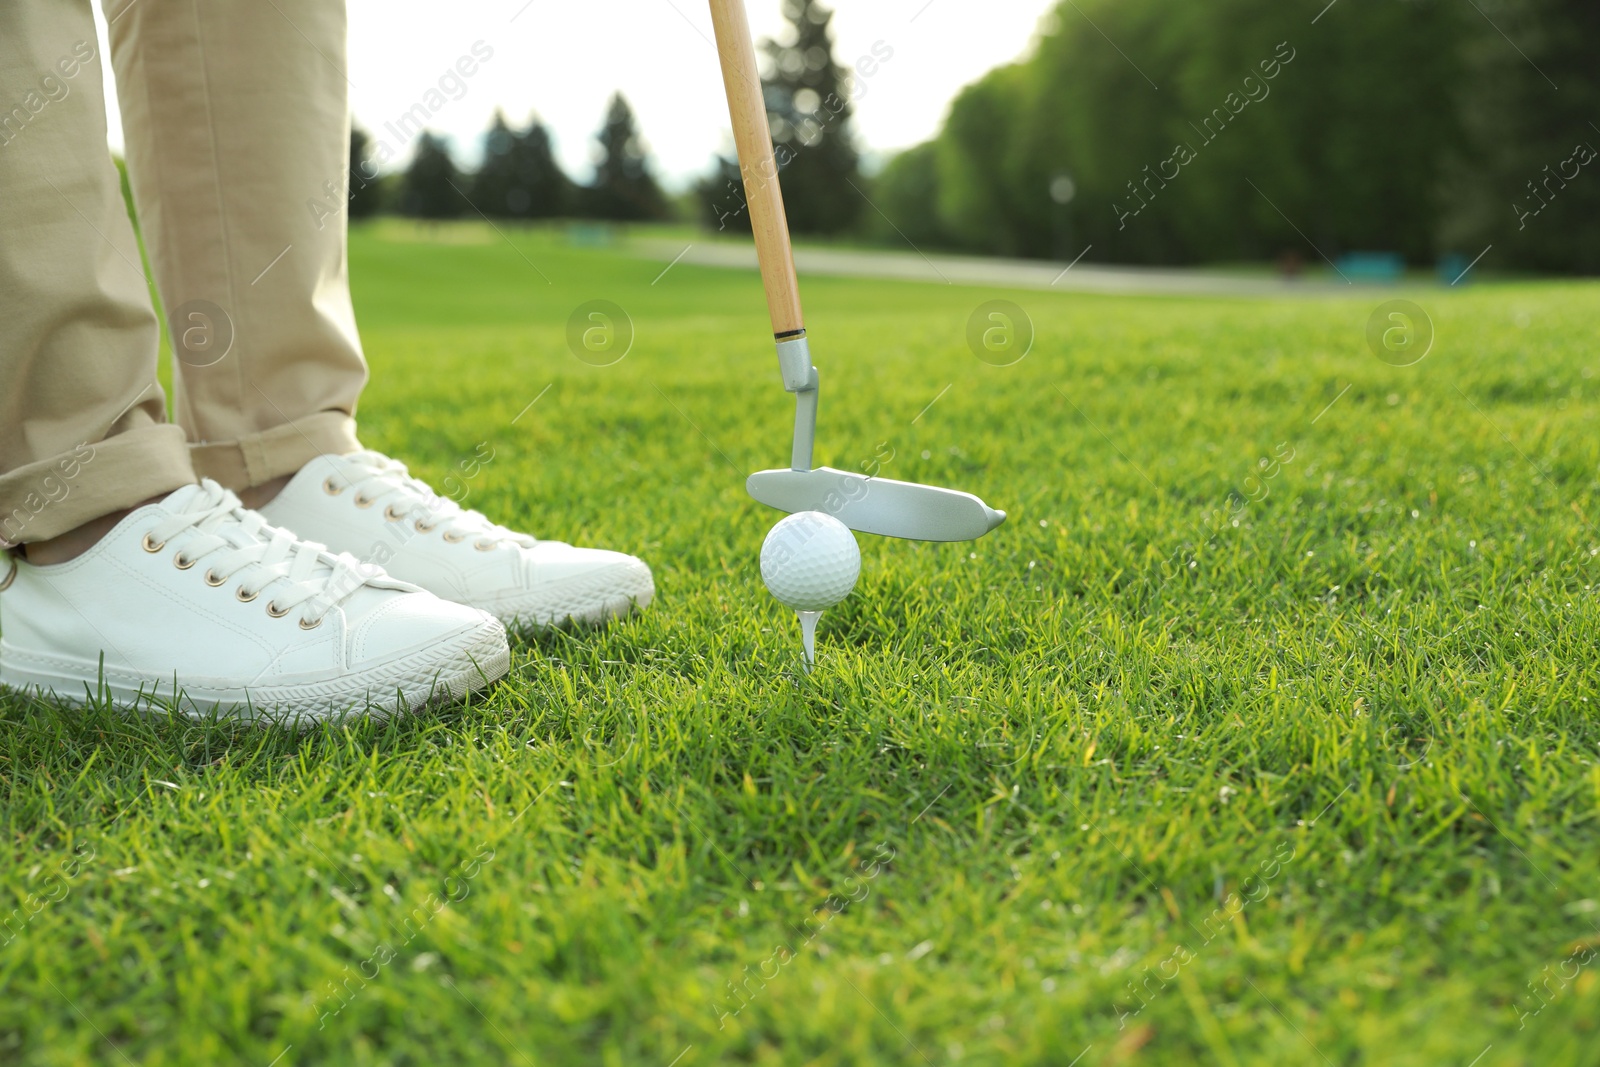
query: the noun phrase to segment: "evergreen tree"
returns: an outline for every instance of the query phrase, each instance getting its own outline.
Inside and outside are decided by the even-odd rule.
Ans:
[[[418,140],[413,159],[404,174],[401,185],[400,206],[401,213],[408,216],[427,219],[454,219],[462,213],[464,202],[460,190],[463,181],[444,139],[425,130]]]
[[[700,205],[703,224],[712,231],[730,235],[751,235],[752,227],[739,167],[736,161],[719,156],[715,157],[711,173],[697,181],[694,188],[694,198]]]
[[[381,207],[381,191],[376,165],[369,160],[371,137],[359,127],[352,124],[350,135],[350,144],[348,204],[348,217],[352,220],[371,217],[377,214]]]
[[[483,150],[481,163],[472,180],[470,194],[474,205],[491,218],[512,216],[516,207],[525,205],[529,199],[527,192],[518,180],[513,157],[516,134],[508,124],[502,111],[497,108],[482,141]]]
[[[611,98],[604,125],[596,137],[598,158],[594,180],[584,191],[583,202],[584,213],[594,218],[624,221],[635,221],[662,218],[666,213],[666,200],[651,171],[647,147],[637,129],[632,110],[620,92]]]
[[[797,232],[835,234],[855,225],[864,205],[861,195],[850,183],[860,184],[859,158],[852,132],[853,107],[845,71],[834,62],[831,20],[834,14],[815,0],[784,0],[783,11],[791,26],[783,41],[767,40],[762,45],[772,70],[762,81],[789,225]],[[892,49],[879,44],[876,57],[863,57],[861,75],[892,55]]]
[[[474,204],[488,216],[521,219],[549,218],[564,215],[572,205],[573,186],[555,159],[548,129],[535,116],[523,132],[512,129],[497,109],[490,130],[485,134],[483,163],[473,180],[471,195]]]

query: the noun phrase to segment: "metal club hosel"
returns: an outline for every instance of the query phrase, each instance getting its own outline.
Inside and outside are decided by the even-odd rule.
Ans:
[[[796,395],[796,410],[791,462],[791,470],[808,471],[812,469],[819,386],[820,382],[817,369],[812,365],[804,329],[778,338],[776,344],[784,388]]]

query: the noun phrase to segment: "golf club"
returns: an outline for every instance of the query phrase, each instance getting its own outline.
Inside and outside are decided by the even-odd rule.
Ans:
[[[790,468],[758,471],[747,478],[746,490],[757,501],[790,513],[812,510],[826,512],[855,531],[923,541],[958,541],[974,539],[998,527],[1007,516],[969,493],[812,465],[820,377],[809,353],[787,223],[756,57],[743,0],[709,0],[753,234],[776,344],[784,389],[796,395],[796,413]]]

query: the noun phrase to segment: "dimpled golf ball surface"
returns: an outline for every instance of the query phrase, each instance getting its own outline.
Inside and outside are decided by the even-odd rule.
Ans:
[[[761,550],[761,572],[766,585],[777,600],[796,611],[821,611],[834,605],[849,595],[859,575],[860,555],[853,533],[839,520],[820,512],[811,511],[793,514],[779,521],[767,535]]]

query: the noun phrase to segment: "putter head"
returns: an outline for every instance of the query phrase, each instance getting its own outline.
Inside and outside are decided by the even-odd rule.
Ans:
[[[980,499],[969,493],[822,467],[810,470],[777,469],[756,472],[747,478],[747,491],[757,501],[785,512],[820,511],[833,516],[855,531],[914,540],[943,542],[973,540],[998,527],[1006,518],[1005,512],[990,508]]]

